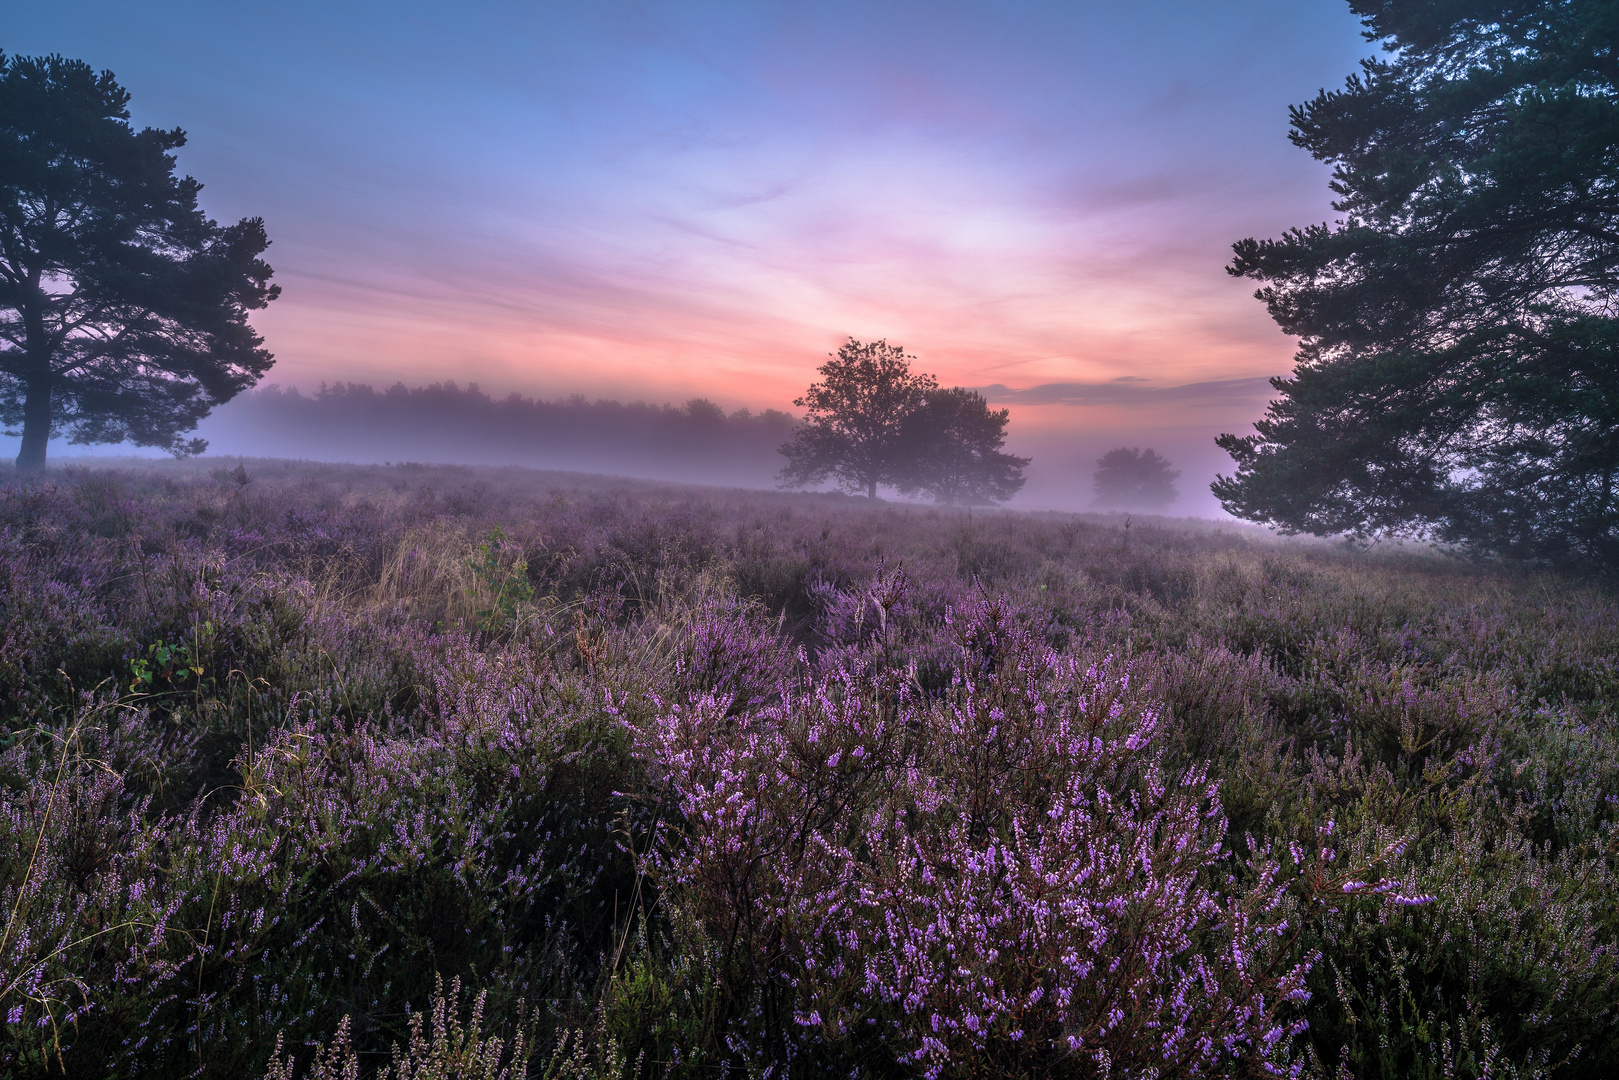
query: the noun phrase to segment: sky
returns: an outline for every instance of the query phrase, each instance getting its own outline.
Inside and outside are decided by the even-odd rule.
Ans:
[[[729,408],[787,408],[848,336],[901,343],[946,384],[979,387],[1013,411],[1014,445],[1049,447],[1068,470],[1102,444],[1131,439],[1181,446],[1199,478],[1228,462],[1209,441],[1217,430],[1247,430],[1294,351],[1243,282],[1223,273],[1232,241],[1331,218],[1326,168],[1287,142],[1287,107],[1341,81],[1372,48],[1342,0],[1175,0],[1020,2],[457,3],[54,2],[8,6],[0,19],[0,48],[15,54],[61,53],[113,71],[131,94],[134,123],[187,130],[179,166],[204,183],[203,207],[218,220],[263,216],[282,298],[253,319],[278,359],[266,382],[312,389],[323,381],[477,382],[488,391],[666,401],[703,395]]]

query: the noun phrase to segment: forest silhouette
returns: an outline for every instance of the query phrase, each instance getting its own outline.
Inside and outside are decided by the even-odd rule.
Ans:
[[[324,384],[311,394],[271,385],[244,395],[231,405],[228,444],[231,453],[338,461],[431,461],[458,464],[513,464],[681,481],[697,477],[718,485],[769,487],[782,461],[777,450],[793,431],[794,418],[777,410],[727,412],[708,399],[695,398],[678,405],[573,397],[554,401],[514,394],[496,398],[475,385],[444,381],[414,388],[398,383],[384,389],[353,382]]]

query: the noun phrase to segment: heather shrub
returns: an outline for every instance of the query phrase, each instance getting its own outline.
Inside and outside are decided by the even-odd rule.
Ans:
[[[7,850],[38,849],[28,864],[10,860],[2,897],[17,918],[7,956],[24,981],[8,989],[8,1037],[39,1030],[33,1041],[7,1038],[5,1060],[16,1067],[58,1051],[64,1028],[76,1062],[114,1072],[159,1071],[186,1060],[224,1071],[255,1068],[278,1032],[292,1050],[324,1036],[344,1016],[361,1050],[379,1045],[437,970],[471,971],[502,1002],[540,991],[565,1002],[596,941],[610,936],[609,899],[628,869],[611,839],[624,805],[612,788],[625,782],[625,738],[612,694],[555,671],[546,653],[528,650],[495,661],[450,641],[434,681],[433,710],[415,730],[393,735],[369,723],[297,722],[274,730],[238,763],[242,782],[231,798],[198,803],[184,814],[150,814],[151,797],[133,790],[131,764],[173,754],[173,749],[117,746],[120,709],[103,704],[65,730],[20,741],[7,752],[5,768],[26,798],[7,802]]]
[[[85,582],[81,567],[61,563],[52,570],[52,561],[34,554],[13,527],[0,529],[0,698],[7,722],[48,710],[55,703],[71,697],[72,672],[87,674],[94,684],[95,676],[114,667],[124,638],[105,622],[93,598],[94,584]]]
[[[1611,907],[1614,885],[1612,864],[1601,853],[1608,837],[1593,833],[1589,844],[1561,849],[1531,839],[1525,826],[1537,810],[1530,799],[1504,797],[1491,783],[1490,762],[1428,768],[1415,793],[1410,778],[1349,748],[1342,759],[1314,755],[1306,787],[1307,803],[1333,805],[1338,816],[1340,847],[1363,859],[1376,850],[1390,853],[1381,866],[1435,900],[1419,908],[1393,910],[1349,902],[1325,914],[1311,927],[1328,961],[1310,980],[1315,996],[1311,1037],[1324,1072],[1387,1076],[1515,1075],[1605,1074],[1615,1063],[1612,1041],[1616,978]]]
[[[652,861],[662,888],[693,903],[738,1001],[751,1006],[721,1019],[728,1047],[791,1068],[796,1057],[825,1061],[829,1047],[850,1043],[846,1057],[913,1065],[927,1076],[1110,1072],[1121,1076],[1215,1074],[1234,1068],[1293,1074],[1291,1038],[1305,1028],[1300,1007],[1312,958],[1291,947],[1303,928],[1294,894],[1304,855],[1296,847],[1286,868],[1266,848],[1238,861],[1226,850],[1217,790],[1200,768],[1166,772],[1157,740],[1160,718],[1120,664],[1089,665],[1044,646],[999,602],[981,602],[949,623],[958,660],[949,692],[932,701],[886,659],[881,620],[866,652],[840,649],[801,687],[783,686],[777,703],[739,713],[730,697],[710,694],[667,703],[647,739],[648,768],[663,774],[682,822]],[[828,602],[829,618],[846,629],[854,612],[899,608],[896,579],[878,577],[863,595]],[[1409,903],[1388,881],[1355,883]]]
[[[497,1036],[486,1036],[482,1030],[487,994],[482,991],[474,997],[466,1024],[461,1021],[461,985],[459,979],[453,980],[446,996],[442,981],[438,978],[429,1010],[411,1014],[408,1042],[394,1045],[390,1062],[374,1072],[375,1080],[518,1080],[526,1074],[530,1052],[521,1026],[509,1042]],[[310,1080],[359,1080],[360,1062],[352,1040],[349,1022],[345,1017],[331,1043],[316,1050],[305,1076]],[[285,1057],[279,1036],[265,1075],[265,1080],[293,1080],[297,1074],[293,1061]]]
[[[1606,585],[1401,551],[1280,542],[1241,528],[1138,518],[949,511],[827,496],[708,491],[519,470],[194,463],[61,471],[0,494],[0,1075],[395,1076],[995,1075],[1608,1076],[1615,1070],[1616,847],[1619,611]]]

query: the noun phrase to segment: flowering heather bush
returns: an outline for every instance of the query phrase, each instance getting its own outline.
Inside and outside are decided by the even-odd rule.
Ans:
[[[710,694],[667,705],[647,738],[653,773],[664,773],[684,828],[656,861],[664,886],[688,892],[755,983],[781,991],[801,1035],[778,1046],[748,1043],[752,1054],[815,1054],[814,1044],[878,1043],[931,1078],[944,1073],[1098,1071],[1123,1076],[1216,1074],[1242,1063],[1264,1073],[1297,1075],[1304,1063],[1289,1061],[1293,1037],[1303,1030],[1304,976],[1314,958],[1289,949],[1301,923],[1290,889],[1306,858],[1295,846],[1286,870],[1264,850],[1237,864],[1225,849],[1217,791],[1201,768],[1168,771],[1155,744],[1161,716],[1113,665],[1089,666],[1034,641],[1002,604],[981,602],[950,624],[960,659],[949,691],[931,700],[882,658],[842,651],[802,688],[783,685],[778,704],[738,717],[730,699]],[[879,576],[863,597],[840,597],[826,606],[840,632],[862,601],[880,611],[898,606],[898,585]],[[1399,903],[1428,902],[1398,893],[1396,882],[1361,882],[1337,879]],[[1331,858],[1324,850],[1309,859],[1317,878]]]
[[[0,1076],[456,1076],[651,1077],[696,1075],[1606,1077],[1618,1071],[1619,608],[1605,587],[1407,554],[1275,542],[1247,531],[1042,515],[959,515],[822,496],[727,493],[517,471],[184,463],[0,486]]]
[[[151,815],[151,798],[130,791],[127,750],[101,720],[118,712],[104,706],[63,733],[16,740],[0,766],[23,783],[24,799],[10,802],[2,822],[9,851],[36,850],[7,883],[7,907],[20,916],[1,954],[19,982],[8,988],[8,1049],[15,1065],[57,1054],[64,1026],[78,1056],[112,1072],[163,1071],[162,1062],[191,1056],[249,1069],[275,1035],[318,1039],[343,1017],[372,1041],[389,1033],[393,1013],[440,969],[469,970],[508,997],[566,986],[574,970],[576,937],[600,932],[612,858],[613,796],[600,785],[623,780],[617,773],[592,775],[600,741],[623,740],[610,704],[535,671],[472,656],[440,674],[439,714],[408,735],[390,735],[364,722],[344,730],[306,721],[280,728],[238,763],[242,779],[231,801],[194,804],[185,814]]]

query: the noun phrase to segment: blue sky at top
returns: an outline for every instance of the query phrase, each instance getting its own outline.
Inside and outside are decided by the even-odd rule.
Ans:
[[[1014,389],[1132,380],[1151,387],[1257,378],[1287,371],[1292,348],[1241,283],[1221,272],[1232,241],[1330,217],[1325,169],[1286,141],[1287,107],[1339,82],[1372,50],[1342,0],[1146,0],[1136,3],[285,3],[54,2],[11,6],[0,25],[0,48],[19,53],[59,52],[114,71],[131,93],[136,123],[187,129],[181,166],[205,183],[204,204],[215,217],[264,216],[284,299],[255,318],[279,359],[270,380],[310,388],[322,380],[476,380],[492,390],[676,400],[700,393],[730,406],[785,407],[844,336],[899,339],[946,382]],[[1083,403],[1015,407],[1025,428],[1245,425],[1263,401],[1262,388],[1241,405],[1168,396],[1146,417]]]

